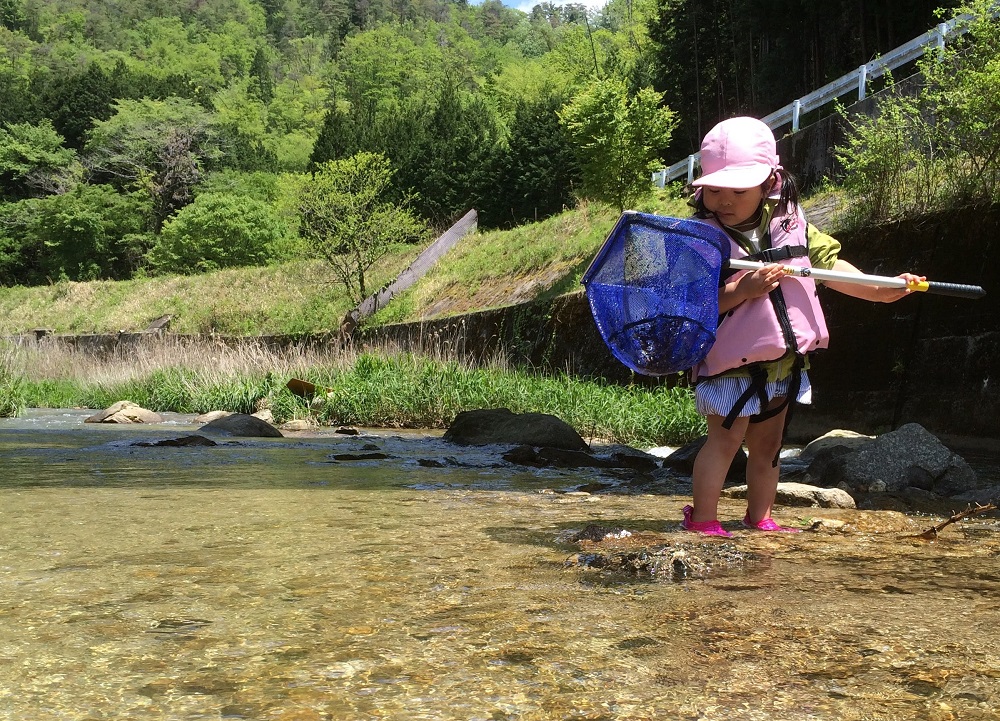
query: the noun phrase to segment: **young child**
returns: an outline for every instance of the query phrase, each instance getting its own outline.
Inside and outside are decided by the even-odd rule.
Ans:
[[[780,167],[773,133],[763,122],[746,116],[720,122],[706,135],[701,147],[702,176],[694,182],[696,217],[721,227],[730,237],[731,257],[763,261],[767,265],[756,271],[736,271],[720,280],[718,337],[704,360],[693,369],[697,410],[707,418],[708,435],[693,467],[693,505],[684,507],[682,529],[710,535],[731,537],[717,519],[718,502],[730,464],[744,442],[747,448],[747,510],[742,525],[761,531],[795,532],[799,529],[781,527],[770,517],[779,478],[779,457],[791,401],[810,403],[811,391],[807,373],[808,353],[827,346],[828,333],[813,279],[785,275],[779,264],[813,267],[860,273],[853,265],[839,258],[840,243],[804,221],[794,180]],[[908,294],[909,290],[827,281],[828,288],[869,301],[893,302]],[[898,276],[912,282],[925,279],[906,272]]]

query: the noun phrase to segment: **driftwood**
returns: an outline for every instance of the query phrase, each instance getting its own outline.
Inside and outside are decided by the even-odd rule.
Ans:
[[[939,532],[949,525],[956,523],[966,518],[981,514],[990,511],[996,510],[997,506],[992,503],[981,505],[977,503],[974,507],[971,503],[965,510],[954,514],[944,521],[912,537],[932,541],[938,537]]]

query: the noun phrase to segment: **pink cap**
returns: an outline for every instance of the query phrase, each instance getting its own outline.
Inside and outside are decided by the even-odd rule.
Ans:
[[[701,148],[701,158],[702,176],[693,182],[694,186],[746,189],[761,185],[780,167],[774,135],[767,125],[757,119],[749,117],[737,117],[720,122],[705,136]]]

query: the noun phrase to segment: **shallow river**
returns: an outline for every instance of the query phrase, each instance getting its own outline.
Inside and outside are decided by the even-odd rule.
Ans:
[[[500,463],[498,449],[462,449],[425,434],[305,435],[265,441],[224,441],[217,447],[136,447],[133,442],[179,437],[195,429],[186,416],[158,426],[84,426],[84,411],[33,411],[23,418],[0,420],[0,718],[33,721],[53,719],[398,719],[487,720],[606,719],[803,720],[1000,719],[1000,529],[993,518],[948,527],[934,544],[906,538],[941,519],[886,513],[781,508],[775,515],[785,523],[816,516],[849,522],[845,528],[778,536],[738,532],[734,544],[768,559],[748,570],[678,582],[626,581],[564,564],[579,547],[565,539],[592,522],[691,541],[677,526],[687,496],[565,493],[599,478],[598,471],[528,470]],[[389,455],[384,460],[337,461],[333,454],[375,452]],[[723,502],[726,519],[743,515],[736,502]]]

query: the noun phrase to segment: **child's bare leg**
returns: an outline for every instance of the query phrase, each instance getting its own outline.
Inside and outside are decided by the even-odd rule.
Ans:
[[[778,485],[780,466],[773,464],[775,457],[780,451],[783,438],[785,416],[787,412],[787,406],[780,414],[761,422],[749,424],[746,433],[746,442],[748,454],[747,471],[747,494],[748,514],[750,521],[757,522],[770,516]],[[784,401],[783,397],[772,400],[772,406]]]
[[[734,456],[741,446],[748,426],[748,418],[737,418],[731,429],[722,428],[724,418],[720,416],[707,415],[708,431],[707,440],[695,459],[692,476],[693,486],[693,510],[691,518],[696,522],[717,520],[719,497]]]

